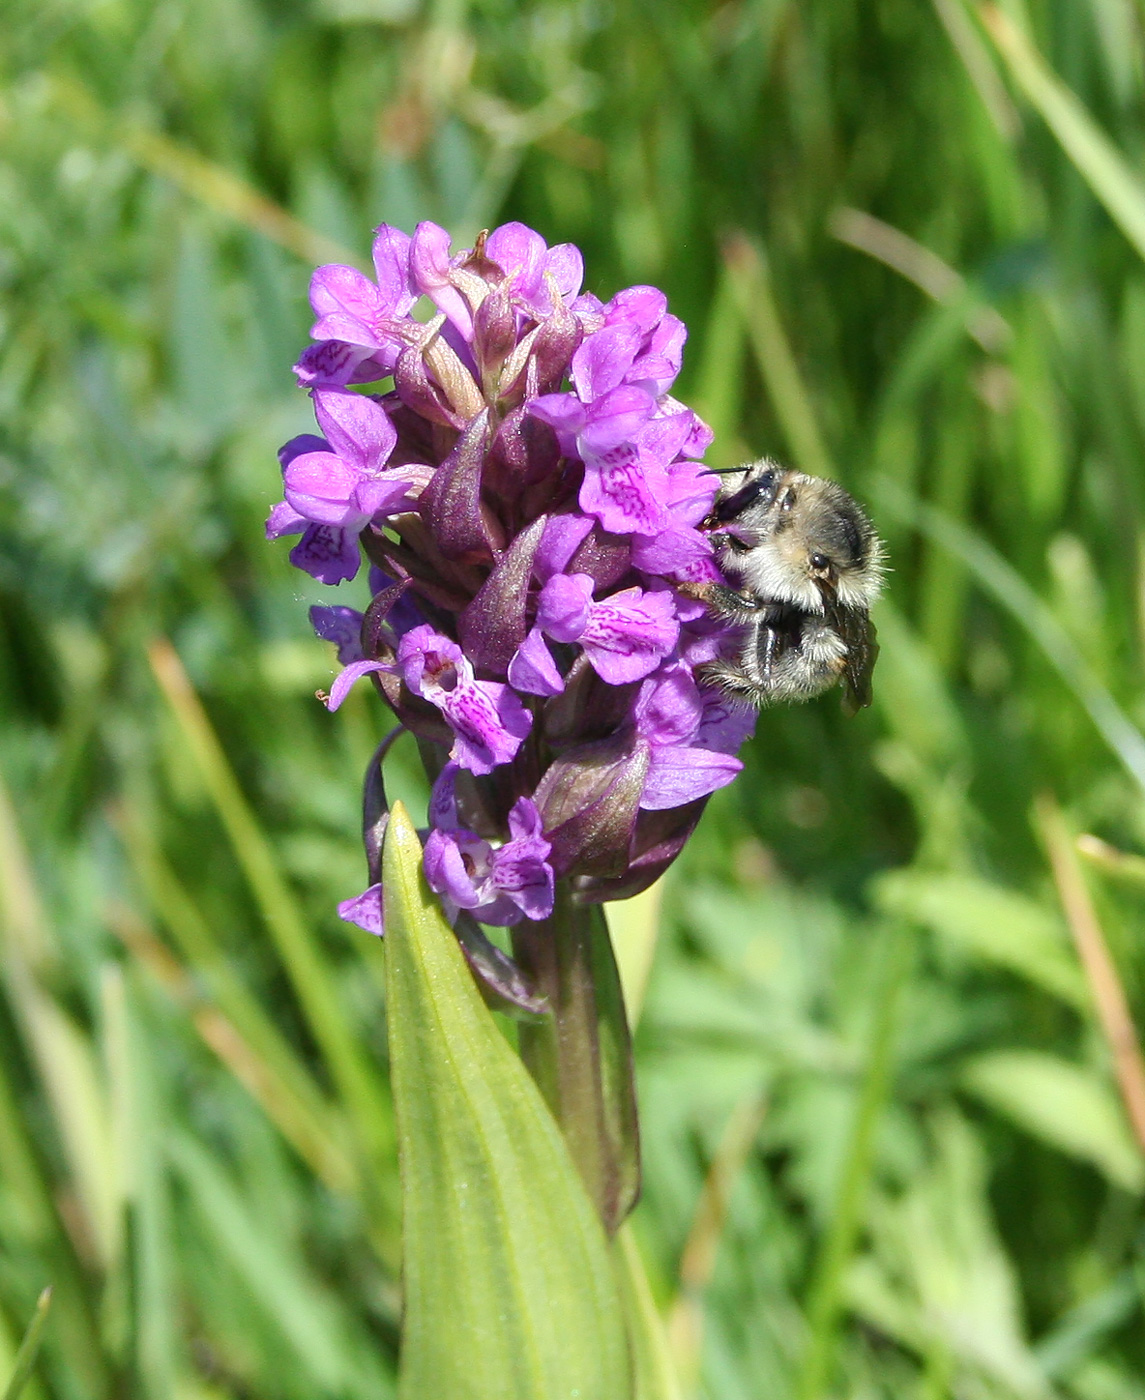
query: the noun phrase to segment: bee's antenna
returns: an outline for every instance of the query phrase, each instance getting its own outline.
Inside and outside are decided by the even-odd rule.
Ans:
[[[739,466],[720,469],[712,468],[706,468],[710,473],[719,475],[730,474],[743,471],[744,467],[741,465]]]

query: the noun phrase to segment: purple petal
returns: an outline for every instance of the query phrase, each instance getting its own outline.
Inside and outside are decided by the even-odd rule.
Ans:
[[[384,936],[384,914],[381,884],[374,884],[361,894],[353,898],[340,902],[338,906],[339,917],[376,936]]]
[[[633,713],[638,732],[654,746],[686,743],[694,739],[704,714],[703,698],[687,667],[677,664],[643,682]]]
[[[340,313],[348,314],[367,328],[374,328],[380,316],[380,299],[377,287],[360,270],[344,265],[331,264],[318,267],[312,276],[310,286],[310,301],[315,314],[320,318]],[[314,339],[324,339],[329,337],[315,334]]]
[[[475,909],[483,902],[492,853],[490,845],[474,834],[463,830],[445,831],[433,829],[426,838],[424,856],[424,871],[427,882],[434,891],[460,908]]]
[[[364,675],[376,672],[393,669],[389,663],[367,659],[363,659],[347,665],[336,678],[331,688],[329,695],[324,698],[324,703],[329,711],[334,712],[339,708],[353,684]]]
[[[626,375],[628,382],[644,384],[658,399],[668,392],[681,368],[683,348],[687,333],[683,323],[675,316],[666,316],[653,334],[646,350],[635,358]]]
[[[568,303],[577,297],[583,282],[584,270],[583,258],[579,250],[575,245],[567,243],[554,246],[548,252],[545,259],[545,271],[552,277],[561,296]]]
[[[397,435],[393,425],[381,404],[365,395],[346,390],[326,388],[314,390],[315,415],[333,451],[343,459],[364,472],[376,472],[386,463],[397,441]]]
[[[621,290],[603,309],[606,326],[626,325],[634,328],[643,337],[651,333],[667,313],[667,299],[663,292],[654,287],[641,285]]]
[[[727,785],[743,767],[742,761],[734,757],[698,748],[665,746],[654,749],[639,807],[645,810],[664,810],[682,806]]]
[[[743,705],[737,704],[710,688],[703,691],[703,717],[693,741],[696,747],[726,753],[735,753],[754,732],[757,716],[755,710]]]
[[[450,761],[445,764],[432,787],[428,807],[428,819],[431,827],[446,830],[457,829],[459,825],[456,795],[456,778],[460,769],[457,763]]]
[[[354,579],[359,569],[361,561],[356,531],[345,530],[333,525],[313,524],[308,527],[299,543],[291,551],[289,557],[292,563],[322,583],[333,585]]]
[[[300,385],[314,387],[321,385],[343,385],[352,381],[360,365],[371,362],[371,351],[369,347],[334,338],[324,340],[305,349],[293,369]],[[383,372],[380,365],[371,378],[380,378]]]
[[[427,623],[408,632],[401,640],[397,655],[397,664],[407,686],[425,699],[431,699],[431,691],[440,688],[440,676],[446,675],[450,686],[456,684],[458,674],[467,679],[472,679],[472,671],[460,647],[450,639],[437,632]]]
[[[278,456],[280,463],[284,470],[296,458],[305,454],[316,452],[330,452],[330,445],[326,440],[314,434],[302,434],[291,439],[278,450]]]
[[[618,535],[633,533],[651,535],[658,533],[663,526],[664,510],[651,486],[636,448],[627,445],[612,449],[608,454],[587,464],[578,499],[581,509],[596,517],[607,532]]]
[[[426,294],[457,328],[466,341],[471,340],[473,331],[472,316],[467,302],[449,280],[451,269],[449,255],[451,239],[447,231],[428,221],[424,221],[417,226],[412,240],[410,262],[412,279],[419,292]]]
[[[492,854],[492,883],[532,920],[546,918],[552,912],[554,899],[554,875],[548,860],[552,845],[543,837],[540,813],[531,798],[520,797],[509,812],[510,840]]]
[[[548,855],[548,843],[543,841],[543,825],[539,810],[532,798],[520,797],[509,811],[508,824],[512,841],[537,840],[546,848],[542,854]]]
[[[285,535],[292,535],[300,533],[306,529],[309,522],[307,518],[299,514],[284,500],[274,506],[266,522],[265,530],[267,540],[273,540]]]
[[[361,627],[363,616],[361,612],[346,606],[327,606],[315,605],[310,608],[309,616],[312,627],[319,638],[336,644],[338,661],[345,666],[363,659],[361,648]]]
[[[305,453],[288,464],[284,474],[285,499],[299,514],[316,523],[337,526],[353,525],[360,514],[350,502],[359,478],[358,470],[331,453]]]
[[[633,443],[642,427],[655,414],[656,402],[647,391],[633,385],[621,385],[591,404],[585,425],[579,434],[581,456],[587,461],[623,444]]]
[[[666,466],[674,460],[681,451],[691,432],[693,417],[689,412],[670,415],[658,416],[648,421],[641,429],[636,441],[643,455],[649,457]]]
[[[493,768],[512,760],[531,728],[532,717],[510,686],[501,683],[475,681],[468,684],[459,683],[454,690],[445,694],[439,705],[455,734],[451,757],[470,772],[481,776],[490,772]]]
[[[586,407],[571,393],[541,395],[530,400],[526,407],[529,414],[550,425],[556,433],[563,453],[567,455],[577,455],[577,436],[584,428],[588,420]]]
[[[532,717],[509,687],[499,682],[475,681],[471,664],[457,645],[427,625],[413,629],[402,638],[397,653],[398,666],[409,688],[437,707],[447,719],[456,739],[449,756],[472,773],[482,775],[513,758],[531,727]]]
[[[355,487],[351,496],[351,503],[364,523],[384,516],[396,514],[409,509],[415,504],[409,493],[409,484],[403,476],[395,472],[382,479],[360,481]]]
[[[696,414],[692,413],[693,424],[691,432],[682,450],[685,456],[692,458],[702,458],[715,437],[712,431]],[[674,414],[682,412],[691,412],[681,403],[667,394],[660,403],[664,413]]]
[[[593,335],[587,336],[573,356],[570,377],[579,396],[586,403],[592,402],[620,386],[638,353],[641,345],[641,333],[631,325],[607,326]]]
[[[559,694],[564,688],[565,683],[538,627],[530,631],[510,662],[508,669],[508,682],[519,692],[549,697]]]
[[[534,563],[534,571],[539,581],[544,583],[555,574],[563,572],[575,552],[593,528],[593,519],[578,512],[568,512],[549,518]]]
[[[632,542],[632,561],[635,567],[647,573],[681,581],[693,578],[697,567],[712,557],[713,548],[707,535],[690,527],[671,525],[650,536],[634,535]]]
[[[559,642],[572,642],[579,639],[587,626],[592,606],[593,579],[585,573],[571,576],[555,575],[544,585],[538,603],[537,626]]]
[[[592,605],[588,622],[580,640],[591,664],[604,681],[616,685],[641,679],[651,673],[675,646],[680,631],[672,599],[669,593],[646,593],[637,588],[631,588]]]
[[[542,237],[522,223],[512,222],[496,228],[490,235],[486,244],[486,255],[501,267],[517,293],[525,300],[531,300],[540,287],[547,249]]]
[[[417,290],[412,281],[410,269],[411,237],[398,229],[383,222],[376,231],[372,249],[372,256],[378,283],[380,305],[388,318],[396,319],[407,315],[417,296]]]
[[[378,338],[370,326],[356,316],[344,311],[335,311],[319,317],[310,328],[311,338],[321,342],[345,342],[359,347],[369,355],[379,350]]]
[[[544,860],[526,859],[508,853],[509,847],[494,853],[494,878],[503,895],[514,907],[512,917],[506,918],[499,908],[498,917],[477,913],[485,923],[503,925],[517,922],[522,915],[531,920],[539,920],[551,916],[554,905],[554,873],[552,867]],[[549,848],[548,843],[544,843],[547,852]]]
[[[691,526],[698,525],[710,511],[718,488],[718,478],[700,462],[682,460],[673,462],[668,466],[668,483],[666,503],[676,521]]]

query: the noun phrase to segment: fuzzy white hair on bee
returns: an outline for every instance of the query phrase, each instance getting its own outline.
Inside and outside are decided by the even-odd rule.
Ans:
[[[753,594],[787,603],[811,613],[822,613],[833,600],[846,607],[868,609],[881,591],[884,570],[882,545],[866,513],[839,484],[784,467],[766,458],[740,469],[725,473],[709,522],[721,566]]]

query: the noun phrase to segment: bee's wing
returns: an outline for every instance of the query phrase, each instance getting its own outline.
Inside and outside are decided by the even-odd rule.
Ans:
[[[879,649],[874,625],[865,610],[840,606],[831,609],[830,622],[848,647],[842,675],[844,713],[854,716],[860,709],[870,705],[872,700],[871,677]]]

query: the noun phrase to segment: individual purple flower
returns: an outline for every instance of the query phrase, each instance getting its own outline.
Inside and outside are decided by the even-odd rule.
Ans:
[[[711,511],[716,489],[713,474],[696,461],[678,460],[669,464],[664,494],[664,526],[653,535],[634,534],[632,541],[632,563],[643,572],[680,581],[718,581],[719,572],[713,561],[713,548],[707,535],[697,527]]]
[[[621,685],[647,677],[674,648],[680,631],[671,595],[666,592],[647,592],[635,586],[598,601],[593,598],[594,580],[587,574],[556,575],[548,580],[540,594],[535,625],[508,668],[511,683],[528,693],[557,694],[563,687],[540,633],[560,643],[579,643],[592,668],[610,685]]]
[[[635,706],[635,719],[638,735],[651,746],[651,756],[639,807],[647,811],[681,807],[728,784],[744,765],[733,755],[754,728],[754,712],[733,707],[718,692],[700,690],[686,665],[677,662],[643,684]]]
[[[266,526],[269,539],[305,530],[304,539],[291,556],[293,562],[323,582],[334,583],[357,576],[358,564],[357,535],[369,522],[411,505],[410,492],[422,475],[411,468],[384,470],[398,438],[383,406],[368,397],[341,389],[327,388],[314,391],[315,414],[326,436],[303,435],[290,440],[280,451],[286,500],[273,509]]]
[[[385,223],[377,229],[373,249],[376,284],[356,269],[335,263],[318,268],[311,279],[310,300],[317,318],[310,333],[318,343],[304,352],[295,369],[301,383],[311,385],[377,380],[392,372],[397,359],[415,332],[409,314],[418,292],[410,277],[410,237]]]
[[[440,709],[456,737],[450,757],[475,775],[484,775],[513,758],[531,729],[532,717],[508,684],[475,679],[473,667],[458,645],[426,624],[402,636],[397,653],[397,667],[410,690]]]
[[[624,328],[634,348],[623,370],[624,382],[643,385],[658,399],[667,394],[680,370],[687,331],[682,321],[667,312],[667,299],[658,288],[639,286],[620,291],[603,309],[604,323],[607,328]]]
[[[508,813],[509,840],[497,846],[462,828],[430,830],[425,846],[425,874],[430,887],[441,895],[447,915],[454,920],[461,909],[469,910],[479,922],[496,926],[510,926],[526,918],[536,920],[549,917],[554,904],[554,874],[548,858],[552,847],[542,834],[540,814],[530,798],[518,798]]]
[[[514,222],[500,226],[491,233],[485,245],[485,255],[502,269],[506,277],[506,286],[514,302],[525,309],[537,320],[542,320],[553,311],[552,291],[568,306],[575,301],[583,280],[583,261],[579,249],[570,244],[561,244],[549,249],[539,234],[520,223]]]

